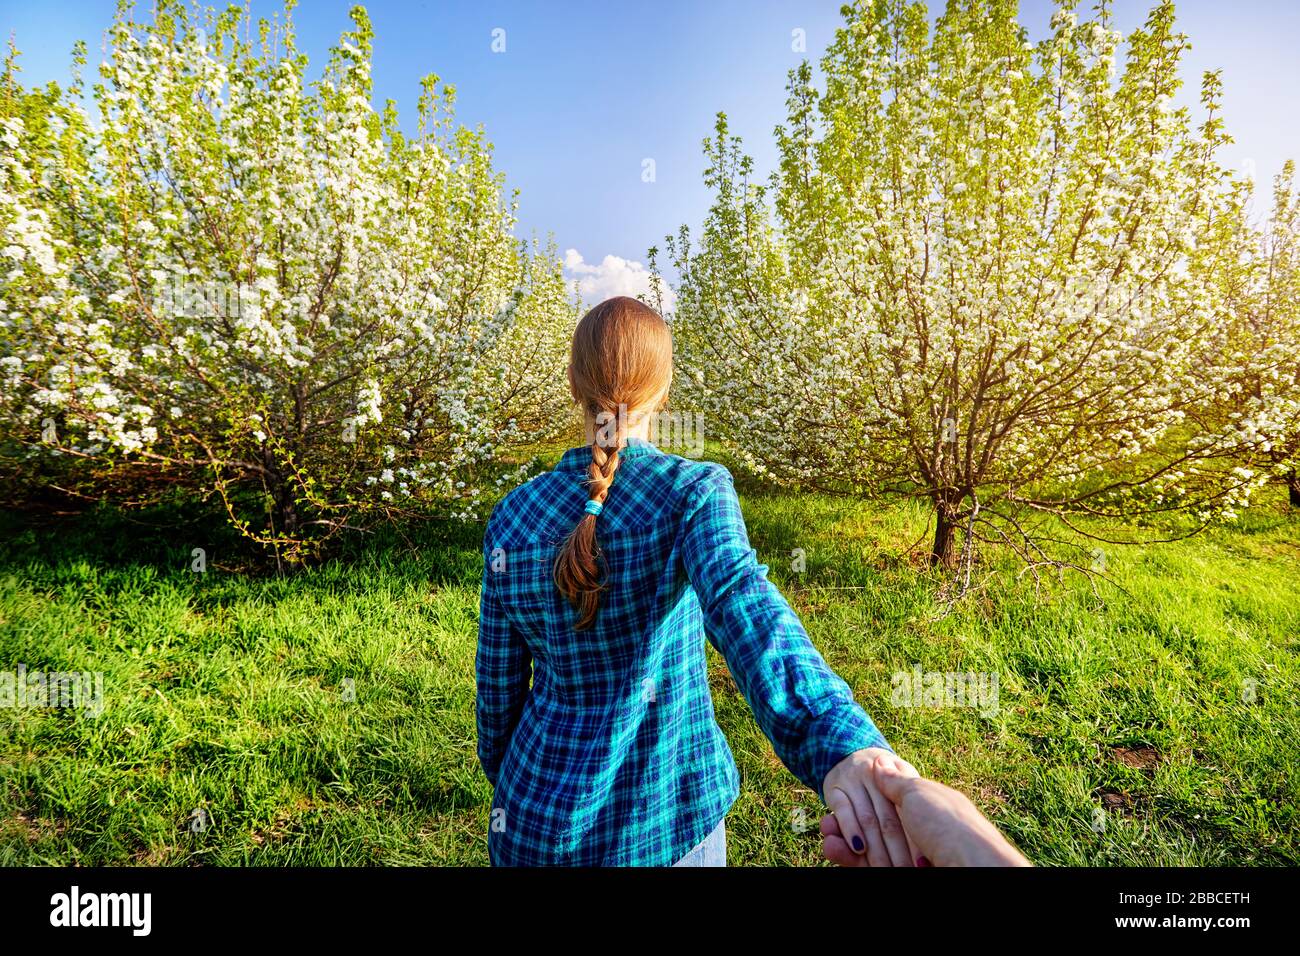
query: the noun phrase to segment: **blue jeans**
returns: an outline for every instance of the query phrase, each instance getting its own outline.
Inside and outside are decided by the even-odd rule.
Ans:
[[[672,866],[678,867],[726,867],[725,816],[704,839]]]

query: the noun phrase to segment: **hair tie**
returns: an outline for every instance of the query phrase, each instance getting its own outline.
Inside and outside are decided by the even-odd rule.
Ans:
[[[603,503],[594,499],[586,501],[585,512],[594,516],[599,516],[603,509]]]

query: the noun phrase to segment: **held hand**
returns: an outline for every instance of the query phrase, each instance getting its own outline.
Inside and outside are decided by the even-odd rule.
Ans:
[[[963,794],[935,781],[922,778],[907,763],[885,753],[873,762],[873,776],[879,790],[894,806],[914,848],[930,862],[938,866],[1032,866]],[[861,859],[850,852],[841,834],[836,816],[827,815],[821,822],[824,855],[835,864],[856,866],[864,865]]]
[[[881,748],[867,748],[850,754],[833,767],[823,781],[823,793],[832,814],[823,819],[824,851],[830,859],[843,865],[884,867],[889,866],[912,866],[917,854],[909,842],[895,806],[880,788],[871,770],[877,760],[887,760],[916,777],[916,770],[889,751]],[[828,819],[832,830],[828,833]]]

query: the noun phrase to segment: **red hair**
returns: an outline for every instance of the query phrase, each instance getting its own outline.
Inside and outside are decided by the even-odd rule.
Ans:
[[[598,304],[582,317],[573,334],[569,371],[570,386],[575,400],[595,427],[591,446],[592,458],[586,481],[590,501],[603,505],[619,465],[620,450],[626,443],[626,428],[643,415],[656,411],[665,403],[672,376],[672,343],[668,326],[656,311],[634,298],[615,297]],[[580,613],[575,627],[580,631],[593,625],[604,585],[596,529],[598,514],[585,513],[563,544],[556,559],[553,574],[557,588]]]

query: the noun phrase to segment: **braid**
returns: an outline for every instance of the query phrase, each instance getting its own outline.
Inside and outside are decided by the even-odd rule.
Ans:
[[[597,515],[587,511],[566,540],[557,557],[554,569],[554,578],[561,591],[579,613],[576,630],[584,630],[594,623],[603,584],[603,564],[596,536]],[[592,460],[586,481],[589,500],[603,505],[620,463],[620,452],[625,440],[624,425],[621,419],[611,448],[607,449],[601,440],[598,429],[591,447]]]
[[[591,445],[591,460],[584,479],[588,499],[585,511],[560,548],[552,572],[558,590],[579,613],[576,628],[583,631],[594,623],[605,584],[596,532],[597,522],[620,464],[620,453],[627,440],[628,414],[641,415],[663,400],[672,379],[671,333],[660,315],[644,303],[627,297],[618,297],[601,302],[582,317],[574,331],[568,371],[570,389],[589,426],[593,418],[597,422]],[[613,416],[613,429],[605,416]]]
[[[613,450],[606,450],[598,439],[592,443],[592,462],[589,467],[587,484],[589,491],[589,499],[604,503],[611,483],[620,463],[620,452],[625,440],[622,427],[615,437]]]

